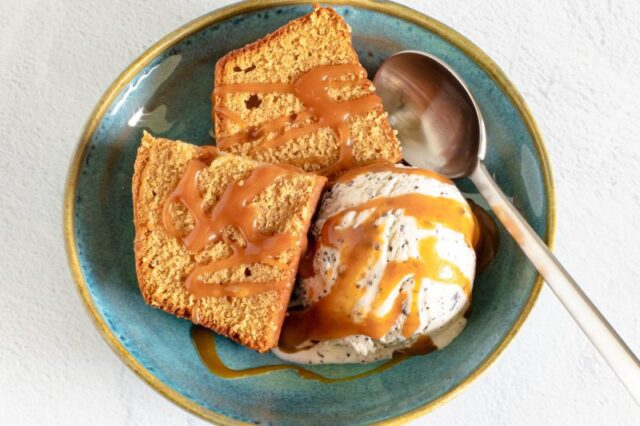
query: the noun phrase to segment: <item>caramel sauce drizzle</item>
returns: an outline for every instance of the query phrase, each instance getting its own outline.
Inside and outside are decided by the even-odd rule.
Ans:
[[[415,194],[374,200],[368,206],[359,206],[354,210],[363,211],[373,207],[374,213],[365,223],[365,228],[339,230],[335,226],[347,212],[341,212],[327,221],[331,223],[323,227],[321,241],[341,246],[340,239],[353,238],[360,242],[353,249],[343,244],[340,251],[353,260],[358,258],[358,253],[371,252],[371,242],[379,240],[380,234],[376,233],[374,222],[380,213],[388,209],[404,208],[405,214],[415,217],[422,227],[432,227],[435,222],[457,229],[462,229],[468,244],[474,244],[477,249],[489,245],[488,263],[494,254],[497,234],[482,235],[487,221],[491,222],[489,229],[497,230],[495,224],[485,211],[470,201],[471,210],[475,213],[471,220],[464,217],[464,205],[446,200]],[[364,378],[387,370],[411,356],[425,355],[437,349],[428,336],[420,336],[411,347],[395,351],[392,358],[368,371],[340,378],[330,378],[294,364],[263,365],[258,367],[232,369],[226,366],[217,351],[215,336],[210,330],[194,325],[191,330],[192,343],[209,372],[224,379],[242,379],[287,370],[295,371],[302,378],[323,383],[336,383]],[[350,331],[328,335],[348,335],[357,332],[381,338],[406,306],[406,296],[400,302],[397,296],[391,312],[374,319],[367,318],[368,322],[357,327],[345,320],[350,312],[348,301],[354,301],[354,287],[349,288],[343,286],[358,273],[348,269],[361,269],[368,262],[360,262],[356,267],[347,269],[347,275],[339,278],[340,294],[332,296],[334,310],[336,307],[339,314],[340,323],[322,322],[319,327],[333,327],[334,332],[346,323]],[[461,281],[469,293],[470,282],[459,271],[443,280],[439,274],[442,272],[442,263],[439,271],[437,266],[428,267],[417,259],[409,259],[406,263],[392,262],[386,267],[382,281],[388,283],[381,287],[387,298],[394,287],[393,282],[399,283],[404,277],[420,272],[416,275],[429,276],[431,274],[442,281],[459,284]],[[287,319],[280,350],[300,350],[293,346],[305,340],[314,333],[314,327],[309,324],[319,318],[332,318],[325,313],[310,310],[292,315],[301,317]],[[388,163],[376,163],[350,172],[337,180],[346,181],[354,177],[355,174],[369,171],[400,171],[407,174],[418,174],[450,183],[448,179],[425,169],[402,169]],[[417,313],[417,291],[419,286],[414,284],[411,297],[412,311],[403,327],[405,336],[413,333],[419,324]],[[420,244],[421,259],[439,259],[432,238],[426,238]],[[313,247],[301,263],[299,273],[303,277],[313,275]],[[482,227],[480,237],[472,224],[476,222]],[[362,329],[370,326],[375,333],[369,333]],[[385,296],[376,300],[378,307]],[[340,306],[338,298],[347,304]],[[292,341],[292,320],[297,326],[293,326],[293,341]],[[443,260],[445,267],[453,267]],[[413,275],[416,283],[421,279]],[[374,250],[374,257],[381,255]],[[367,236],[370,241],[367,246]]]
[[[326,383],[336,383],[359,379],[380,373],[391,368],[410,356],[425,354],[437,349],[428,337],[421,337],[412,347],[394,354],[393,358],[368,371],[349,376],[337,378],[330,378],[296,365],[288,364],[266,365],[237,370],[227,367],[218,354],[215,334],[210,330],[194,325],[191,329],[191,336],[192,342],[200,358],[210,372],[216,376],[226,379],[239,379],[267,374],[278,371],[291,370],[297,373],[301,378]]]
[[[349,266],[340,271],[329,293],[306,310],[291,312],[285,321],[280,340],[280,349],[289,352],[298,350],[301,344],[309,340],[331,340],[353,335],[365,335],[375,339],[381,339],[392,327],[402,312],[407,316],[401,331],[404,336],[409,337],[415,333],[420,323],[419,300],[422,279],[429,279],[461,286],[466,294],[470,295],[471,283],[462,273],[456,265],[441,257],[436,248],[437,239],[434,235],[423,238],[419,243],[420,257],[399,261],[389,259],[382,237],[383,226],[375,224],[377,220],[389,212],[403,210],[405,215],[413,217],[422,229],[433,229],[436,224],[461,232],[469,246],[473,246],[478,240],[476,219],[467,205],[450,199],[413,193],[397,196],[375,198],[365,203],[340,212],[326,220],[321,231],[320,241],[323,245],[334,248],[339,254],[340,264]],[[369,286],[360,282],[367,271],[382,258],[387,262],[379,282],[379,291],[375,294],[370,311],[366,312],[357,304],[369,290]],[[391,170],[395,172],[425,174],[431,177],[431,172],[422,170],[401,168],[386,164],[374,164],[352,173],[364,173],[371,170]],[[345,227],[339,226],[346,214],[369,212],[369,216],[356,227]],[[399,286],[409,277],[413,278],[413,284],[409,291],[399,293]],[[392,308],[381,314],[383,306],[389,299],[393,300]],[[338,181],[351,178],[342,176]]]
[[[315,67],[301,75],[292,83],[240,83],[223,85],[214,88],[214,95],[221,95],[229,93],[289,93],[295,95],[302,102],[306,109],[299,113],[270,120],[254,127],[220,139],[216,144],[223,149],[236,145],[263,139],[259,144],[252,149],[252,154],[280,146],[291,140],[313,133],[322,128],[331,128],[337,136],[339,147],[338,158],[336,162],[320,170],[320,174],[331,175],[354,166],[355,162],[352,149],[352,141],[349,126],[350,118],[355,115],[365,114],[382,106],[380,98],[372,93],[348,101],[338,101],[329,96],[329,89],[361,84],[366,81],[366,71],[358,64],[341,64],[337,65],[323,65]],[[356,80],[340,80],[342,77],[356,75]],[[273,133],[278,135],[267,141],[266,136]]]
[[[236,181],[229,184],[215,205],[208,212],[198,186],[199,175],[218,154],[213,146],[200,149],[197,157],[188,163],[186,170],[174,191],[169,196],[163,205],[162,220],[164,227],[170,235],[180,239],[186,248],[193,253],[198,253],[211,243],[224,242],[230,246],[231,254],[226,258],[203,264],[197,264],[187,277],[185,284],[187,290],[198,298],[227,296],[246,297],[270,290],[279,289],[290,282],[293,271],[283,272],[281,280],[266,282],[246,280],[215,284],[208,283],[200,277],[243,265],[247,265],[259,262],[286,270],[287,265],[277,261],[277,256],[296,243],[296,239],[289,233],[265,234],[259,230],[257,224],[260,211],[252,202],[260,192],[280,178],[290,174],[292,169],[271,165],[257,166],[246,179]],[[177,204],[183,205],[194,219],[194,227],[186,233],[175,226],[171,209]],[[242,241],[237,241],[229,236],[229,228],[237,230],[241,236]]]
[[[228,119],[235,122],[241,127],[245,127],[246,125],[245,121],[242,119],[240,115],[233,111],[227,108],[221,106],[218,106],[214,107],[214,112],[220,114],[224,116]]]

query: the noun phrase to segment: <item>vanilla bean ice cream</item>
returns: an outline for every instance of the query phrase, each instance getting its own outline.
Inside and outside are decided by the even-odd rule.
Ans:
[[[476,259],[473,247],[478,237],[477,224],[468,203],[451,181],[431,171],[386,164],[376,164],[348,172],[335,182],[323,198],[317,219],[311,231],[316,244],[311,247],[309,267],[303,273],[298,291],[303,310],[290,312],[283,329],[280,348],[274,351],[279,358],[298,363],[364,363],[390,358],[395,353],[410,350],[428,341],[431,348],[442,348],[451,342],[462,330],[466,321],[464,314],[469,305]]]

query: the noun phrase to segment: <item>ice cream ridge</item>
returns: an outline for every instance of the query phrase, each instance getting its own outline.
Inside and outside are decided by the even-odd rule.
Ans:
[[[395,354],[420,354],[447,346],[462,330],[466,322],[464,315],[469,306],[476,264],[475,246],[479,240],[479,228],[471,207],[453,183],[435,172],[381,162],[349,171],[337,179],[324,195],[311,233],[314,241],[299,272],[300,280],[297,296],[301,309],[291,310],[285,321],[276,355],[285,360],[298,363],[359,363],[391,358]]]

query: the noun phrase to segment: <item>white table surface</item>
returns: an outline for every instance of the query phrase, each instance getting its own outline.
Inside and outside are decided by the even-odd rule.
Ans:
[[[61,225],[62,193],[69,163],[83,125],[100,96],[120,71],[153,42],[184,23],[229,2],[196,0],[167,2],[130,1],[1,0],[0,5],[0,353],[0,424],[192,425],[204,423],[163,398],[134,375],[105,344],[85,312],[67,268]],[[448,24],[475,42],[500,65],[524,95],[545,137],[555,177],[557,196],[557,255],[637,354],[640,348],[640,1],[568,0],[485,1],[435,0],[410,3],[416,8]],[[640,425],[640,410],[553,295],[545,287],[534,310],[511,345],[491,368],[455,399],[412,424],[455,425]]]

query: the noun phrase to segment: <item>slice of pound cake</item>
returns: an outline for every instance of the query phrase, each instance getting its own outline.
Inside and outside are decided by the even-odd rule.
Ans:
[[[307,230],[320,194],[326,179],[291,167],[266,164],[230,154],[219,154],[215,148],[203,148],[185,143],[156,138],[145,132],[135,163],[132,189],[134,208],[136,269],[140,289],[146,303],[211,329],[255,350],[266,351],[276,346],[292,289],[301,252],[305,249]]]
[[[216,141],[220,149],[270,163],[290,163],[319,174],[333,175],[352,167],[377,160],[396,162],[401,159],[400,145],[388,122],[386,113],[352,46],[350,28],[333,9],[316,7],[313,12],[291,22],[256,42],[229,53],[218,61],[215,72],[215,86],[212,97]]]

